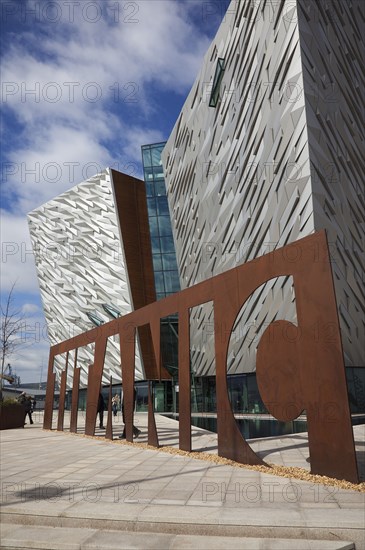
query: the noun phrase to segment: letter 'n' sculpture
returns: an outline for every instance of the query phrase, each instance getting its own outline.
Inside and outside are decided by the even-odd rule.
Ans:
[[[261,458],[253,451],[240,433],[232,411],[227,389],[226,363],[231,332],[240,310],[252,293],[260,286],[271,279],[290,275],[293,279],[297,313],[297,325],[279,319],[267,327],[258,344],[256,364],[258,386],[264,404],[276,419],[284,421],[294,420],[305,410],[307,418],[311,472],[357,483],[358,477],[337,308],[326,236],[325,231],[321,231],[140,309],[52,347],[50,354],[44,424],[44,428],[51,429],[55,379],[53,368],[55,356],[75,350],[75,372],[79,375],[76,365],[77,349],[95,341],[94,364],[89,368],[85,433],[91,435],[95,433],[96,405],[101,385],[107,339],[116,334],[120,335],[122,377],[125,399],[126,439],[132,441],[135,344],[135,331],[149,325],[155,360],[146,375],[149,380],[161,379],[167,374],[161,366],[160,335],[160,319],[177,312],[179,320],[179,384],[180,400],[179,445],[181,449],[191,451],[191,396],[189,328],[189,309],[211,300],[214,306],[218,445],[218,455],[246,464],[264,464]],[[148,442],[158,447],[158,439],[149,384]],[[59,409],[58,429],[63,429],[64,407]],[[72,410],[72,431],[76,430],[76,411]],[[72,390],[78,392],[78,378]],[[223,323],[229,330],[219,331]],[[76,397],[72,402],[72,408],[77,406]],[[65,393],[65,383],[60,388]]]

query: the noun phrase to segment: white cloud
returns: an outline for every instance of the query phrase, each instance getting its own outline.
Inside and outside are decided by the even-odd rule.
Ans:
[[[42,381],[44,382],[47,377],[47,370],[49,351],[49,343],[44,339],[40,341],[33,339],[33,341],[29,335],[28,341],[18,348],[14,354],[10,356],[8,361],[11,365],[14,373],[21,377],[21,383],[32,382],[39,382],[42,370]]]
[[[5,293],[16,280],[16,292],[39,293],[37,279],[25,214],[50,199],[108,166],[139,176],[140,145],[166,140],[157,122],[151,124],[150,120],[156,113],[159,91],[187,94],[211,39],[201,33],[191,18],[194,8],[192,2],[158,0],[131,2],[78,2],[74,4],[61,1],[46,3],[54,7],[44,10],[45,3],[29,0],[13,4],[25,22],[18,33],[10,33],[2,62],[2,95],[4,111],[4,132],[11,136],[12,144],[5,148],[5,162],[2,167],[4,197],[7,203],[7,211],[2,211],[2,271],[1,288]],[[41,354],[48,355],[48,342],[34,342],[21,357],[21,372],[28,373],[38,368]],[[32,315],[32,297],[28,297],[23,309]],[[98,6],[101,17],[93,23],[98,13],[84,6],[92,4]],[[199,22],[202,3],[196,2],[195,20]],[[25,11],[29,8],[35,9],[35,16]],[[13,132],[14,119],[17,125]]]
[[[15,290],[17,292],[38,293],[39,291],[34,259],[26,217],[20,215],[16,216],[12,214],[2,210],[0,219],[1,235],[1,288],[2,292],[9,292],[13,284],[16,283]]]
[[[194,78],[209,42],[208,38],[199,32],[187,15],[192,11],[191,3],[155,0],[129,3],[129,9],[122,3],[94,2],[94,9],[83,9],[84,4],[75,5],[74,13],[60,0],[58,10],[53,9],[42,10],[37,2],[28,2],[27,7],[36,10],[36,15],[29,14],[27,22],[41,21],[42,25],[28,25],[28,32],[14,38],[2,60],[2,90],[5,112],[11,112],[22,126],[21,145],[7,153],[7,162],[2,166],[6,192],[14,197],[13,212],[24,214],[90,176],[110,164],[122,171],[131,163],[140,163],[140,145],[167,138],[159,129],[148,125],[148,114],[154,111],[156,89],[185,93]],[[197,2],[196,8],[200,13],[201,5]],[[51,23],[51,19],[59,17],[59,21]]]
[[[22,313],[26,314],[30,313],[30,314],[34,313],[39,312],[39,306],[35,304],[31,303],[24,303],[22,307]]]

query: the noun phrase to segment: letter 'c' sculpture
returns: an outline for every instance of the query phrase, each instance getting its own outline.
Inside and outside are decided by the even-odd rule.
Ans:
[[[259,390],[265,405],[275,418],[284,421],[293,420],[306,410],[307,418],[311,472],[357,483],[358,476],[336,302],[327,242],[325,231],[321,231],[140,309],[52,347],[50,353],[44,424],[44,429],[51,429],[55,381],[53,369],[55,355],[66,353],[66,365],[61,377],[60,401],[57,429],[62,431],[68,357],[71,350],[75,351],[75,358],[70,431],[77,431],[77,404],[80,370],[77,366],[77,349],[95,342],[94,365],[89,367],[85,434],[94,435],[97,407],[108,337],[119,334],[126,421],[126,439],[133,442],[133,421],[135,353],[135,330],[146,325],[150,328],[154,353],[155,364],[150,371],[149,379],[160,379],[165,372],[161,364],[160,339],[160,319],[177,312],[179,321],[179,445],[182,450],[191,451],[191,398],[189,324],[190,308],[212,300],[214,305],[218,447],[218,455],[246,464],[265,464],[250,447],[241,434],[234,418],[227,390],[226,363],[231,331],[240,310],[254,290],[269,280],[281,276],[293,276],[297,314],[297,325],[284,321],[275,321],[268,326],[258,343],[256,371]],[[153,401],[149,390],[148,443],[158,447],[158,438],[153,410]],[[229,330],[219,331],[223,323]],[[107,437],[112,433],[109,426]]]

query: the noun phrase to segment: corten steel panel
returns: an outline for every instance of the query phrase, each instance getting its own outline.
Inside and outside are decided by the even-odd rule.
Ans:
[[[261,459],[248,449],[245,440],[234,425],[234,419],[228,396],[226,380],[227,356],[230,335],[234,322],[242,307],[254,290],[268,280],[281,276],[292,276],[298,304],[298,336],[293,338],[288,322],[272,323],[258,345],[258,380],[264,403],[270,409],[274,408],[276,398],[279,409],[271,412],[280,418],[293,417],[305,408],[308,413],[308,431],[312,474],[325,474],[356,482],[358,477],[337,312],[326,234],[321,231],[183,291],[142,308],[114,321],[51,348],[51,354],[60,354],[94,340],[120,332],[122,369],[125,386],[127,440],[132,442],[134,366],[134,327],[156,322],[156,317],[162,318],[176,312],[182,320],[182,340],[188,347],[187,320],[190,308],[209,301],[214,302],[217,378],[218,454],[246,463],[262,463]],[[183,401],[188,402],[191,389],[183,384],[189,375],[190,368],[187,350],[179,370],[184,370],[180,392],[184,392]],[[224,322],[226,331],[219,330]]]
[[[86,412],[85,431],[86,435],[95,435],[95,427],[97,412],[97,408],[101,386],[102,377],[107,343],[107,338],[102,331],[98,330],[98,336],[95,343],[94,362],[93,366],[89,367],[88,379],[87,398]]]
[[[338,328],[338,317],[329,258],[326,250],[319,250],[317,261],[311,262],[312,249],[298,248],[301,258],[296,263],[294,278],[298,324],[297,326],[285,321],[276,321],[267,328],[261,338],[257,353],[257,377],[260,394],[269,411],[279,420],[290,421],[296,418],[305,408],[307,415],[311,470],[318,474],[348,479],[357,483],[356,463],[353,451],[353,435],[348,401],[341,340]],[[338,459],[333,458],[338,454]]]
[[[214,278],[215,294],[214,309],[215,331],[216,377],[217,419],[218,447],[220,456],[251,465],[260,465],[265,464],[263,460],[259,458],[242,436],[234,417],[228,393],[227,382],[227,357],[229,344],[234,323],[242,304],[239,299],[238,290],[238,275],[231,271],[221,275],[219,281]],[[221,323],[225,323],[222,331]]]
[[[112,377],[110,377],[109,389],[108,402],[108,414],[106,430],[105,438],[113,440],[113,436],[112,415]]]
[[[162,368],[161,361],[162,361],[161,354],[161,331],[160,316],[156,316],[156,318],[152,320],[150,326],[152,341],[155,360],[157,367],[157,376],[160,381],[161,379],[161,372]],[[165,369],[162,370],[165,372]]]
[[[81,369],[77,367],[77,348],[75,351],[75,359],[73,376],[72,399],[71,407],[70,428],[70,432],[77,432],[78,408],[79,393],[80,377],[80,373]]]
[[[54,359],[54,351],[51,347],[48,366],[47,385],[44,416],[43,429],[52,429],[53,406],[54,400],[55,383],[56,375],[53,371]]]
[[[179,369],[178,373],[179,377],[179,448],[189,452],[191,451],[191,385],[190,362],[190,341],[189,308],[179,312],[178,320],[179,324],[178,360]]]
[[[124,416],[126,441],[133,442],[133,427],[134,405],[134,383],[135,361],[135,330],[130,330],[128,334],[125,330],[120,333],[121,358],[123,387],[123,394]]]
[[[156,297],[148,216],[146,195],[144,182],[130,176],[111,170],[112,179],[120,228],[128,274],[133,306],[135,310],[156,301]],[[138,328],[138,332],[144,368],[148,379],[158,378],[157,367],[152,347],[151,335],[148,327],[143,326]],[[169,374],[165,371],[164,376],[169,379]]]
[[[66,394],[67,374],[68,368],[69,352],[67,352],[66,356],[65,369],[62,371],[61,376],[60,392],[59,401],[58,417],[57,430],[62,432],[64,428],[64,416],[65,402]]]
[[[151,387],[152,381],[149,381],[148,384],[148,444],[157,448],[159,447],[158,435],[157,432],[155,419],[154,412],[154,397],[153,392]]]

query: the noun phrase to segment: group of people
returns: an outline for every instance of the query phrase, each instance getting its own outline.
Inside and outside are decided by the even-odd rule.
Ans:
[[[28,414],[30,424],[34,424],[32,417],[32,413],[33,413],[36,406],[36,401],[35,397],[28,395],[24,391],[19,395],[18,400],[21,404],[23,404],[25,412],[24,424],[26,424],[25,420]]]
[[[103,424],[103,420],[105,407],[105,402],[102,394],[100,391],[98,402],[97,412],[99,416],[99,429],[105,429]],[[116,418],[119,407],[120,399],[118,394],[115,394],[112,399],[112,408],[113,416]],[[121,439],[125,439],[126,437],[125,416],[124,409],[124,398],[123,398],[121,407],[122,413],[122,417],[124,425],[123,433],[118,437]],[[139,436],[141,432],[137,427],[133,425],[133,434],[136,439]],[[136,403],[137,393],[136,389],[134,389],[134,409]]]

